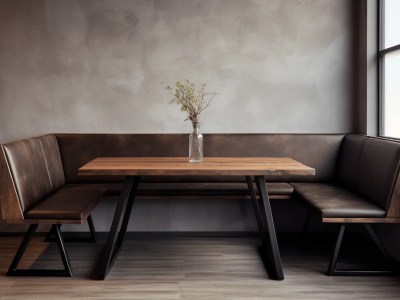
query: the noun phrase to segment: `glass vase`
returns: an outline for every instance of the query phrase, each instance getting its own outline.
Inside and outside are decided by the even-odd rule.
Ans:
[[[199,126],[195,126],[193,127],[193,131],[189,136],[189,162],[202,162],[203,160],[203,136],[199,131]]]

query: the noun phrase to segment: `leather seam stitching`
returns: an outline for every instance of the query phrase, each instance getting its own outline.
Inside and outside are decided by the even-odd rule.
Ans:
[[[44,151],[44,149],[42,143],[40,139],[38,139],[41,147],[44,160],[48,176],[51,190],[53,190],[53,185],[50,174],[47,161]]]

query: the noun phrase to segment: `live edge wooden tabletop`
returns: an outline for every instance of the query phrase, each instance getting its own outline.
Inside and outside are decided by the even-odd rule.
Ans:
[[[78,175],[122,175],[126,176],[131,175],[167,175],[171,176],[176,175],[235,175],[260,176],[283,175],[315,175],[315,169],[309,167],[295,160],[288,157],[206,157],[201,163],[189,163],[187,157],[100,157],[91,161],[79,169]]]

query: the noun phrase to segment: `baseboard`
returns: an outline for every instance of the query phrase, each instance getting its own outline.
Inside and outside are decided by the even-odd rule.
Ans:
[[[126,233],[126,237],[259,237],[259,231],[131,231]],[[89,234],[89,232],[79,232],[68,231],[63,232],[63,236],[68,237],[87,237]],[[25,234],[25,232],[0,232],[0,237],[23,237]],[[311,231],[307,233],[307,236],[335,236],[337,232],[311,232]],[[286,231],[282,232],[278,231],[277,235],[282,237],[291,236],[295,237],[303,235],[301,232],[290,232]],[[95,232],[99,239],[104,239],[108,236],[108,232]],[[38,232],[34,235],[38,237],[44,236],[43,237],[47,236],[47,232]],[[358,233],[353,231],[352,231],[352,233]]]
[[[159,231],[157,232],[143,231],[141,232],[126,232],[127,236],[134,237],[253,237],[259,235],[258,231],[250,231],[252,232],[244,231],[223,231],[225,232],[219,231]],[[106,236],[108,233],[104,232],[103,234]]]
[[[225,232],[217,231],[145,231],[131,232],[133,231],[125,233],[127,237],[253,237],[258,236],[258,231],[223,231]],[[0,232],[0,237],[20,237],[24,236],[25,232]],[[63,232],[63,236],[85,237],[90,233],[88,232]],[[100,238],[106,238],[109,232],[97,232],[96,235]],[[48,232],[39,232],[34,236],[46,236]]]

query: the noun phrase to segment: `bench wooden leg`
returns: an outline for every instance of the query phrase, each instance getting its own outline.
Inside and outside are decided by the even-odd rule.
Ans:
[[[398,274],[398,264],[390,255],[386,250],[373,229],[370,224],[363,224],[369,236],[374,243],[385,258],[391,265],[396,267],[394,269],[382,270],[368,270],[346,269],[337,269],[336,267],[344,235],[346,227],[346,224],[341,224],[334,249],[327,272],[327,275],[332,276],[358,276],[362,275],[364,276],[368,275],[372,276],[387,275],[393,275]]]
[[[68,256],[64,245],[64,241],[60,229],[60,225],[52,225],[52,229],[54,233],[64,267],[64,270],[38,269],[17,269],[20,262],[33,236],[37,229],[38,224],[32,224],[29,228],[21,243],[13,260],[6,275],[9,276],[55,276],[72,277],[72,270]]]
[[[97,238],[95,229],[91,215],[89,215],[87,219],[88,225],[90,232],[90,237],[64,237],[64,242],[71,243],[95,243],[97,242]],[[44,241],[47,242],[56,242],[54,229],[52,226],[46,237]]]

